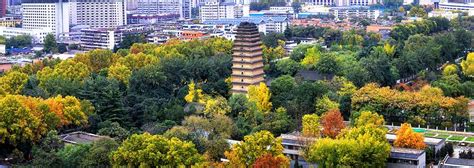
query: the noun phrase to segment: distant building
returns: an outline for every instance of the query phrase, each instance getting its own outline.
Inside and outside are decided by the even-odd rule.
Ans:
[[[425,168],[426,164],[426,154],[424,150],[420,150],[404,148],[400,148],[392,147],[390,152],[390,156],[388,159],[387,164],[387,168]]]
[[[160,34],[154,33],[155,34],[151,34],[147,35],[147,42],[157,44],[163,44],[165,43],[170,39],[172,38],[168,35],[164,34]]]
[[[449,11],[458,11],[467,13],[469,16],[473,16],[474,14],[474,1],[468,0],[464,0],[466,1],[441,1],[438,6],[439,6],[439,9],[441,9]]]
[[[377,4],[377,0],[304,0],[303,2],[306,4],[312,5],[329,6],[368,6],[372,5]]]
[[[236,3],[230,2],[207,2],[202,6],[200,8],[200,17],[201,21],[213,20],[224,19],[230,19],[243,17],[243,9],[242,5],[237,5]]]
[[[202,39],[208,37],[209,37],[207,33],[201,31],[195,30],[163,30],[163,33],[169,35],[170,35],[179,39],[182,40],[186,41],[196,39]]]
[[[130,24],[155,24],[159,23],[163,21],[168,21],[175,20],[179,18],[179,15],[175,14],[129,14],[127,17],[127,23]]]
[[[232,64],[232,87],[231,92],[235,94],[236,93],[242,93],[246,94],[249,86],[253,85],[257,85],[264,81],[263,61],[262,54],[261,42],[257,27],[254,23],[243,22],[238,26],[236,38],[234,42],[232,58],[233,57]]]
[[[21,5],[23,9],[23,18],[22,27],[25,29],[41,29],[48,28],[52,31],[50,33],[54,34],[57,38],[61,34],[69,32],[69,15],[70,11],[69,8],[69,4],[67,0],[23,0]]]
[[[103,29],[105,28],[97,29],[81,29],[82,36],[80,39],[81,47],[86,50],[101,49],[107,49],[112,50],[117,47],[118,47],[123,38],[128,34],[137,34],[147,32],[148,28],[144,26],[136,25],[138,26],[128,26],[118,27],[114,29]]]
[[[335,16],[335,19],[338,20],[353,18],[366,18],[375,20],[379,17],[381,13],[380,10],[374,10],[367,7],[331,7],[329,11],[331,15]]]
[[[391,31],[393,27],[392,26],[388,26],[378,25],[373,24],[371,25],[366,26],[366,32],[373,32],[377,33],[383,31]]]
[[[36,29],[14,28],[16,27],[0,27],[0,35],[5,37],[8,38],[9,38],[20,35],[28,35],[32,37],[32,43],[36,44],[39,43],[44,43],[44,40],[47,34],[51,33],[52,30],[50,28]]]
[[[4,18],[0,18],[0,27],[16,27],[16,26],[21,24],[21,19],[16,19],[12,17],[2,17]]]
[[[4,17],[6,16],[7,6],[8,1],[6,0],[0,0],[0,17]]]
[[[289,19],[286,17],[241,17],[243,18],[228,19],[210,20],[202,22],[205,24],[212,25],[230,25],[234,26],[238,25],[243,22],[250,22],[256,24],[259,32],[267,33],[272,32],[283,33],[286,29],[289,24]]]
[[[453,13],[452,11],[446,10],[434,10],[428,13],[428,17],[443,17],[449,19],[447,20],[451,20],[457,18],[459,15],[459,13]]]
[[[137,11],[140,14],[173,14],[178,15],[182,19],[190,19],[191,17],[191,0],[138,0],[138,4]]]
[[[70,21],[72,25],[87,25],[93,28],[114,28],[118,26],[125,25],[127,24],[126,13],[125,0],[70,0]]]

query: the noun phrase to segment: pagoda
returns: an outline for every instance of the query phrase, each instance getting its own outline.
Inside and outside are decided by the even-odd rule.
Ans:
[[[242,22],[237,29],[236,36],[234,42],[232,60],[232,87],[231,92],[234,94],[239,93],[246,94],[250,85],[257,85],[261,82],[264,82],[264,76],[262,50],[261,45],[262,45],[259,34],[258,29],[255,24],[247,22]]]

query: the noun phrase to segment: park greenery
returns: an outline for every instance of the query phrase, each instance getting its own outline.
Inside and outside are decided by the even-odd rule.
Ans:
[[[384,125],[390,123],[404,124],[397,132],[396,147],[424,149],[422,136],[412,131],[410,124],[443,128],[462,127],[468,122],[467,101],[474,96],[474,54],[469,52],[473,46],[473,33],[465,26],[469,19],[449,21],[441,18],[430,18],[425,20],[396,26],[388,38],[383,39],[380,35],[359,30],[342,31],[326,28],[304,27],[292,27],[283,34],[271,33],[263,36],[263,53],[266,76],[271,81],[250,87],[247,95],[231,93],[232,41],[221,38],[185,41],[171,40],[161,45],[125,41],[130,49],[119,49],[115,52],[107,50],[91,50],[66,60],[44,59],[36,63],[14,68],[0,76],[0,158],[12,158],[12,165],[39,167],[154,167],[158,166],[177,167],[217,167],[221,166],[248,167],[265,167],[269,165],[289,166],[289,159],[283,155],[280,134],[298,131],[308,139],[307,149],[303,149],[305,160],[316,163],[323,167],[378,167],[385,164],[390,152],[390,145],[385,138],[387,131]],[[91,144],[75,145],[64,145],[57,134],[80,130],[111,137]],[[285,41],[299,37],[311,37],[317,40],[317,44],[300,44],[288,55],[284,49]],[[317,80],[308,80],[303,72],[309,72],[321,77]],[[241,142],[229,145],[228,139],[237,140]],[[59,47],[54,45],[47,50],[53,52]],[[220,162],[221,158],[227,158],[229,162]],[[350,120],[349,126],[342,122]]]

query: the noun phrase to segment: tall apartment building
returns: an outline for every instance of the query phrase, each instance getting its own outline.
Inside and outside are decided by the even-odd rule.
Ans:
[[[123,25],[127,25],[126,12],[126,2],[123,0],[70,0],[70,12],[71,24],[76,25],[87,25],[93,28],[112,28]]]
[[[242,5],[238,5],[232,2],[208,2],[204,4],[206,5],[201,6],[200,9],[200,17],[201,21],[212,20],[225,19],[225,18],[229,19],[236,18],[241,18],[243,15],[243,7]]]
[[[257,85],[262,82],[264,82],[264,77],[262,51],[260,37],[257,26],[255,24],[247,22],[242,22],[237,29],[236,36],[234,42],[232,60],[232,76],[231,74],[232,82],[232,93],[247,93],[249,86],[253,85]]]
[[[377,3],[377,0],[304,0],[305,4],[312,5],[332,6],[366,6],[373,5]]]
[[[112,50],[119,45],[123,38],[124,37],[129,34],[138,34],[143,33],[150,30],[150,27],[140,25],[136,26],[132,25],[133,26],[122,26],[112,29],[99,28],[81,29],[82,36],[81,34],[80,40],[81,45],[85,50],[102,49],[107,49]]]
[[[52,34],[53,32],[58,38],[60,34],[69,32],[69,4],[67,0],[23,0],[22,4],[23,12],[23,21],[22,26],[26,29],[37,29],[50,28]]]
[[[138,4],[137,11],[141,14],[177,14],[179,15],[181,19],[187,19],[191,18],[191,0],[138,0]]]
[[[7,9],[7,0],[0,0],[0,17],[5,17]]]

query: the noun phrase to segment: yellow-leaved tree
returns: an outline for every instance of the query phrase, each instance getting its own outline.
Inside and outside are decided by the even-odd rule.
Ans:
[[[202,89],[197,88],[194,82],[193,81],[189,84],[188,85],[188,93],[185,97],[186,102],[190,103],[193,102],[199,103],[201,104],[205,104],[207,99],[205,95],[202,93]]]
[[[302,132],[304,136],[315,137],[319,137],[320,135],[321,128],[320,127],[320,119],[318,115],[316,114],[307,114],[303,116],[302,121]]]
[[[466,60],[463,60],[461,63],[462,70],[464,74],[465,75],[472,78],[474,77],[474,52],[472,52],[468,54]]]
[[[262,82],[257,86],[249,86],[248,91],[248,97],[249,101],[255,102],[258,110],[259,110],[262,112],[268,112],[270,111],[272,107],[272,103],[270,102],[271,94],[269,88],[265,85],[266,84]]]

